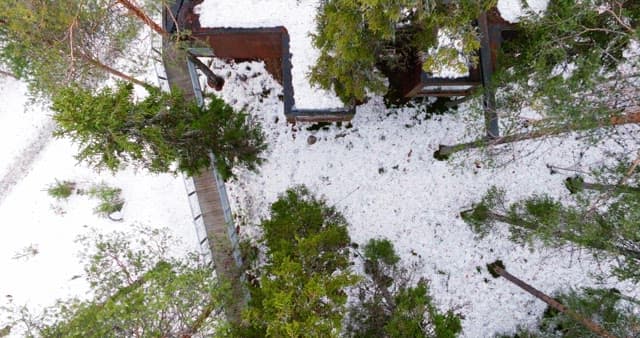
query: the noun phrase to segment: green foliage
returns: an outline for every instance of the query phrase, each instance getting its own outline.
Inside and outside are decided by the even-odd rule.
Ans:
[[[395,252],[393,245],[389,240],[385,239],[372,239],[364,246],[364,256],[367,260],[374,261],[379,261],[387,265],[393,266],[399,262],[400,258]]]
[[[610,2],[592,1],[552,0],[543,15],[532,15],[525,17],[518,25],[513,39],[505,42],[498,72],[493,81],[500,89],[498,106],[518,113],[524,106],[531,107],[546,118],[547,128],[591,129],[609,123],[611,116],[620,114],[626,101],[637,96],[637,87],[633,83],[638,75],[623,73],[618,66],[625,62],[638,63],[622,55],[632,41],[640,36],[637,29],[640,7],[632,0]]]
[[[317,272],[324,273],[347,268],[349,264],[348,253],[348,247],[350,240],[347,229],[348,222],[335,208],[327,206],[325,201],[314,197],[304,186],[287,190],[271,207],[271,219],[263,221],[261,225],[264,231],[264,240],[273,261],[290,258],[302,261],[307,273]]]
[[[260,127],[248,121],[246,114],[236,112],[219,98],[212,97],[207,105],[201,108],[195,102],[186,100],[180,92],[164,93],[155,88],[148,87],[149,95],[141,101],[134,101],[132,84],[119,83],[115,89],[105,88],[96,93],[77,87],[68,87],[60,90],[53,99],[52,109],[55,113],[54,119],[59,125],[54,135],[69,137],[80,145],[80,150],[76,157],[98,168],[106,168],[115,172],[124,162],[155,172],[182,172],[192,176],[211,165],[210,153],[217,155],[216,166],[224,179],[232,176],[232,166],[242,165],[255,170],[261,161],[260,152],[266,148]],[[171,169],[176,161],[177,169]]]
[[[491,201],[495,191],[491,190],[481,203],[481,211],[468,213],[465,219],[476,233],[484,235],[491,231],[496,222],[508,223],[511,240],[518,243],[531,245],[537,240],[548,246],[560,246],[571,243],[590,249],[595,253],[603,251],[614,257],[619,257],[614,272],[619,278],[640,281],[640,230],[640,192],[623,190],[609,192],[605,195],[590,198],[586,196],[578,200],[576,205],[565,205],[556,200],[545,195],[535,196],[513,203],[507,208],[502,201],[498,203],[486,202]],[[603,209],[593,203],[603,200],[605,196],[608,201]],[[478,214],[485,215],[482,219]]]
[[[389,337],[425,337],[452,338],[457,336],[462,330],[460,318],[452,312],[440,313],[432,303],[432,299],[428,295],[428,290],[426,282],[422,281],[415,287],[404,288],[399,290],[395,297],[396,306],[388,322],[385,326],[385,331]],[[430,322],[425,328],[424,322],[425,310]]]
[[[462,212],[461,216],[463,220],[471,225],[475,233],[482,237],[486,236],[493,228],[493,221],[491,217],[491,212],[499,206],[503,205],[505,192],[504,190],[493,186],[488,189],[488,190],[479,203],[475,204],[471,210]]]
[[[428,283],[422,279],[414,286],[409,286],[411,278],[406,268],[398,266],[399,258],[396,254],[392,243],[386,239],[371,239],[364,247],[364,262],[366,278],[358,285],[358,300],[351,307],[346,329],[346,337],[435,337],[442,338],[455,337],[461,330],[460,318],[450,310],[443,314],[437,309],[428,293]]]
[[[395,1],[383,0],[329,0],[323,2],[316,17],[317,27],[317,34],[313,35],[313,45],[321,51],[316,64],[312,69],[310,80],[322,88],[334,90],[338,97],[345,103],[362,102],[369,93],[382,93],[385,89],[383,77],[376,68],[383,63],[386,67],[393,68],[405,62],[401,60],[431,48],[442,47],[433,54],[428,54],[423,65],[430,71],[451,63],[451,57],[462,55],[471,63],[476,60],[475,53],[479,44],[476,30],[472,25],[472,21],[477,18],[480,12],[495,5],[495,0],[485,0],[450,2],[437,0],[431,1],[405,0]],[[455,40],[460,40],[463,47],[461,52],[451,46],[437,46],[437,28],[445,31]]]
[[[581,176],[577,175],[576,176],[567,178],[565,181],[565,186],[572,194],[580,192],[583,190],[584,183],[584,179]]]
[[[121,188],[111,187],[105,184],[101,184],[92,186],[86,193],[91,197],[99,199],[100,203],[94,210],[99,215],[107,216],[113,213],[121,210],[124,204],[124,200],[121,196]]]
[[[9,0],[0,2],[0,64],[4,64],[13,73],[28,83],[32,93],[39,96],[49,97],[61,88],[73,83],[83,87],[96,88],[105,77],[104,70],[97,66],[96,61],[105,64],[111,64],[126,57],[128,47],[137,37],[141,24],[137,19],[108,0],[69,1],[59,0],[44,1],[28,0]]]
[[[637,337],[640,333],[640,319],[634,311],[634,307],[638,305],[636,301],[622,295],[616,289],[596,289],[586,288],[578,291],[574,290],[559,294],[554,297],[564,305],[583,316],[592,320],[600,325],[608,332],[617,337]],[[515,335],[500,335],[500,337],[518,337],[522,338],[547,337],[591,337],[595,338],[599,336],[591,332],[581,323],[577,322],[570,317],[552,308],[548,308],[538,323],[538,332],[533,332],[520,327]]]
[[[245,327],[236,328],[236,336],[319,337],[335,337],[340,335],[347,297],[344,289],[354,284],[358,279],[349,270],[349,238],[344,217],[333,208],[326,206],[325,202],[314,197],[303,186],[286,191],[271,207],[271,219],[263,221],[264,241],[268,249],[266,263],[261,272],[259,286],[252,288],[249,306],[245,314],[247,321]]]
[[[167,251],[171,239],[165,230],[140,228],[131,233],[117,232],[107,235],[96,233],[78,239],[86,246],[83,255],[86,277],[93,295],[87,299],[73,299],[59,302],[40,315],[31,314],[23,308],[11,315],[15,321],[12,326],[24,329],[28,336],[55,337],[148,337],[194,335],[211,335],[220,319],[219,310],[224,289],[219,286],[212,270],[194,256],[178,259],[170,256]]]
[[[47,190],[48,194],[58,200],[65,199],[69,197],[73,192],[75,188],[75,183],[70,181],[60,181],[56,179],[56,183],[50,186]]]

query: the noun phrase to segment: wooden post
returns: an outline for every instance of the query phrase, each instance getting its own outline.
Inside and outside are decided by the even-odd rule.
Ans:
[[[582,316],[570,309],[551,297],[545,294],[528,284],[507,272],[504,267],[501,261],[497,261],[487,266],[490,272],[494,277],[501,276],[547,304],[553,308],[565,314],[571,318],[579,322],[592,332],[604,338],[617,338],[592,321]]]
[[[499,137],[498,117],[496,111],[495,92],[491,84],[491,79],[494,70],[491,55],[490,34],[488,24],[487,13],[483,12],[478,19],[478,25],[481,37],[480,58],[480,62],[482,78],[482,82],[484,89],[484,100],[483,98],[486,132],[486,137],[489,139],[493,139]]]

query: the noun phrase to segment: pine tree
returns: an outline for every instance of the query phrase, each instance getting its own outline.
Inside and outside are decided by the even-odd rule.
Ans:
[[[86,246],[82,254],[85,265],[85,273],[92,295],[86,299],[72,299],[58,302],[40,314],[34,313],[23,307],[8,309],[13,322],[9,327],[16,335],[21,329],[24,336],[58,337],[177,337],[210,336],[222,322],[221,305],[227,291],[218,282],[211,267],[207,266],[194,255],[176,259],[170,255],[168,246],[173,240],[165,230],[137,228],[131,232],[116,232],[109,234],[94,233],[77,239]]]
[[[77,158],[96,167],[117,171],[125,162],[155,172],[180,171],[192,176],[211,165],[211,151],[217,156],[216,165],[223,178],[231,178],[233,166],[240,165],[255,170],[261,162],[260,153],[266,147],[260,127],[250,122],[246,114],[236,112],[219,98],[212,96],[204,107],[200,107],[195,101],[186,101],[180,92],[164,93],[153,87],[148,88],[149,95],[141,101],[135,101],[133,94],[133,84],[120,83],[116,89],[104,88],[95,94],[87,89],[70,87],[62,89],[53,102],[54,119],[58,124],[55,135],[59,137],[66,136],[78,143],[80,148]],[[177,162],[177,168],[172,169],[173,162]]]
[[[365,278],[357,285],[358,299],[350,307],[346,330],[346,337],[435,337],[442,338],[455,337],[461,330],[460,318],[450,310],[442,314],[433,303],[433,300],[428,293],[429,289],[427,280],[422,279],[414,286],[410,286],[411,277],[407,269],[399,265],[400,261],[391,242],[386,239],[370,239],[364,247],[364,252],[358,255],[364,260]]]
[[[638,89],[640,57],[634,47],[640,36],[640,6],[633,0],[613,1],[591,1],[551,0],[543,14],[530,13],[522,17],[510,38],[504,41],[498,60],[498,66],[491,82],[491,88],[484,88],[498,93],[496,104],[504,134],[496,139],[480,138],[476,141],[453,145],[442,145],[434,155],[439,159],[445,159],[453,153],[475,148],[490,147],[506,143],[549,137],[572,131],[579,131],[596,135],[599,128],[640,122],[640,93]],[[532,113],[538,114],[536,118],[530,119]],[[522,116],[522,112],[527,112],[527,117]]]
[[[555,299],[570,308],[599,323],[605,329],[616,337],[637,337],[640,333],[640,317],[634,312],[634,308],[638,306],[638,301],[625,296],[615,289],[602,289],[585,288],[577,290],[571,290],[553,295]],[[538,322],[536,331],[521,328],[513,335],[499,335],[500,338],[525,338],[561,337],[566,338],[578,337],[593,338],[601,337],[593,333],[568,316],[552,308],[548,307]]]
[[[106,77],[107,73],[123,80],[142,85],[146,84],[112,67],[119,60],[126,59],[128,46],[137,39],[141,24],[134,18],[127,16],[124,11],[113,6],[111,0],[69,1],[16,1],[10,0],[0,2],[0,39],[2,43],[0,54],[0,63],[5,65],[12,73],[29,84],[31,92],[38,97],[49,97],[59,89],[73,83],[86,88],[97,88]]]
[[[261,225],[264,231],[264,243],[267,249],[265,265],[261,267],[258,285],[251,288],[251,298],[245,317],[247,322],[245,327],[235,328],[235,336],[252,337],[273,336],[284,337],[338,337],[341,331],[347,297],[345,289],[355,283],[358,279],[349,271],[349,238],[344,217],[333,208],[327,206],[325,201],[315,198],[305,187],[297,187],[286,191],[271,207],[271,218],[263,221]]]
[[[537,195],[506,206],[504,199],[504,191],[493,187],[473,209],[462,212],[462,216],[481,237],[492,231],[496,223],[507,223],[512,241],[523,244],[532,244],[537,240],[549,246],[559,246],[570,243],[589,249],[595,254],[605,252],[611,257],[621,257],[616,262],[615,274],[622,279],[629,279],[636,282],[640,281],[639,266],[640,268],[640,228],[636,225],[640,224],[640,192],[620,192],[605,199],[600,199],[595,196],[586,196],[576,201],[576,205],[565,205],[557,200],[545,195]],[[600,202],[605,205],[598,205],[593,202]]]
[[[587,130],[619,123],[635,113],[640,102],[637,82],[640,77],[637,67],[640,63],[640,55],[633,51],[633,45],[640,35],[638,28],[640,21],[640,7],[636,1],[589,1],[551,0],[543,14],[526,16],[518,25],[513,38],[504,42],[502,54],[499,58],[499,70],[492,82],[498,87],[498,107],[504,113],[503,122],[511,122],[514,126],[521,121],[520,113],[525,107],[539,114],[541,118],[533,124],[534,129],[545,130]]]
[[[444,65],[451,65],[452,61],[461,53],[466,62],[453,66],[464,67],[477,61],[476,51],[479,47],[479,37],[472,23],[482,11],[490,8],[495,5],[495,0],[463,1],[458,2],[435,0],[403,0],[399,1],[379,0],[357,0],[353,1],[329,0],[322,3],[317,16],[317,33],[313,37],[313,43],[321,52],[316,64],[312,69],[310,81],[326,89],[333,90],[344,103],[362,102],[370,92],[378,94],[385,91],[384,78],[377,65],[384,64],[397,67],[402,61],[396,60],[407,56],[387,54],[390,49],[412,50],[414,54],[424,52],[433,47],[440,47],[435,55],[427,55],[422,64],[426,71],[432,71]],[[451,46],[437,46],[437,29],[445,30],[454,40],[459,39],[462,43],[462,52]]]
[[[573,323],[577,326],[582,326],[585,332],[589,332],[603,338],[615,338],[611,333],[606,330],[600,325],[584,315],[576,311],[576,309],[569,307],[528,284],[520,279],[507,272],[502,261],[499,260],[487,265],[488,270],[494,278],[502,277],[539,299],[547,303],[550,308],[566,316]]]

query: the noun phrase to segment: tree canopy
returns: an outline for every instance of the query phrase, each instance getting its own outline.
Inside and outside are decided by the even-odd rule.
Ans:
[[[215,277],[213,270],[193,254],[179,259],[168,254],[169,244],[174,242],[166,230],[138,228],[131,232],[115,232],[108,234],[94,233],[77,239],[86,245],[82,255],[85,266],[85,275],[91,291],[88,298],[77,298],[60,301],[39,314],[31,312],[24,308],[10,309],[13,322],[10,326],[16,334],[20,329],[25,336],[34,337],[183,337],[211,335],[223,319],[221,315],[221,304],[226,292]]]
[[[595,1],[551,0],[543,13],[526,15],[518,24],[512,38],[505,41],[494,82],[499,91],[498,104],[506,121],[509,116],[518,118],[523,108],[530,108],[541,116],[536,127],[567,129],[588,129],[611,124],[614,117],[636,112],[639,105],[637,85],[639,78],[640,55],[633,51],[639,40],[640,6],[636,1]]]
[[[115,171],[125,162],[156,172],[180,171],[190,175],[196,174],[211,164],[211,151],[217,156],[216,165],[224,179],[231,176],[233,166],[242,165],[254,170],[261,161],[260,152],[266,148],[260,127],[252,123],[244,113],[236,112],[219,98],[212,96],[203,108],[194,101],[186,100],[178,90],[167,94],[154,87],[148,88],[149,95],[142,100],[136,101],[133,94],[133,85],[129,83],[119,83],[116,89],[105,88],[96,92],[78,87],[63,88],[53,100],[52,109],[55,113],[54,118],[58,125],[55,135],[68,137],[79,144],[80,148],[77,158],[86,161],[98,168],[105,168]],[[177,162],[177,168],[172,169],[173,162]]]
[[[29,84],[31,92],[36,96],[49,97],[59,89],[71,83],[87,88],[97,88],[106,77],[107,72],[124,74],[112,68],[115,63],[127,57],[130,44],[139,37],[141,23],[137,18],[127,15],[125,9],[114,4],[112,0],[67,1],[61,0],[44,1],[32,0],[21,1],[8,0],[0,2],[0,63],[4,64],[11,72]]]
[[[377,0],[329,0],[323,1],[317,16],[317,34],[313,35],[313,45],[321,51],[316,64],[312,69],[310,80],[323,88],[333,90],[343,102],[363,101],[369,93],[381,94],[385,91],[384,77],[379,70],[382,66],[400,68],[411,54],[421,54],[423,65],[426,71],[435,71],[444,66],[465,67],[470,63],[477,62],[476,52],[480,45],[478,32],[472,23],[482,11],[495,6],[496,0],[463,1],[421,0],[403,0],[399,1]],[[439,44],[438,29],[446,33],[450,39],[461,41],[461,49],[450,44]],[[430,53],[425,53],[430,49],[434,50]],[[462,61],[456,62],[459,56]]]
[[[261,223],[265,233],[264,240],[267,249],[265,265],[260,268],[259,283],[251,288],[251,299],[245,315],[246,327],[238,329],[237,335],[247,337],[276,336],[299,337],[338,337],[342,330],[342,323],[346,310],[347,295],[344,289],[356,283],[357,279],[349,269],[349,253],[348,248],[350,241],[344,217],[333,208],[327,206],[323,200],[315,198],[305,187],[296,187],[286,191],[271,207],[271,218]]]

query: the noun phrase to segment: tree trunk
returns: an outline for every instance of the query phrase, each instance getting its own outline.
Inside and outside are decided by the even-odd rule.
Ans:
[[[440,145],[438,150],[434,154],[434,158],[441,160],[448,158],[451,154],[462,151],[477,148],[484,146],[492,146],[515,142],[540,138],[548,136],[553,136],[568,132],[584,130],[578,126],[569,126],[564,128],[544,129],[539,130],[528,133],[522,133],[490,139],[486,138],[479,139],[474,141],[455,145]],[[614,126],[632,123],[640,123],[640,111],[634,111],[621,116],[616,116],[602,121],[601,126]]]
[[[128,0],[115,0],[121,4],[136,16],[140,19],[148,26],[153,30],[159,34],[164,37],[168,37],[171,35],[156,23],[149,17],[145,14],[143,10],[130,1]]]
[[[145,14],[144,11],[129,0],[115,0],[121,4],[153,30],[157,33],[166,38],[170,38],[170,33],[161,27]],[[193,62],[195,66],[203,72],[207,78],[207,84],[216,90],[221,90],[225,80],[221,77],[215,74],[203,63],[193,55],[187,52],[189,59]]]
[[[101,69],[107,72],[128,82],[132,83],[137,84],[146,88],[150,85],[131,76],[123,73],[113,68],[106,65],[101,62],[90,57],[84,54],[80,54],[81,58],[91,64],[96,66]]]
[[[191,61],[207,78],[207,84],[212,88],[218,91],[221,90],[225,82],[223,78],[213,73],[209,67],[192,54],[188,52],[188,57]]]
[[[193,323],[188,329],[186,333],[181,336],[183,338],[189,338],[198,333],[202,326],[205,322],[207,318],[209,318],[215,309],[217,302],[212,298],[206,305]]]
[[[565,180],[565,184],[568,190],[572,193],[576,193],[584,189],[597,191],[604,192],[627,193],[636,193],[640,192],[640,187],[634,187],[625,185],[609,184],[604,184],[584,182],[581,177],[577,176],[578,177],[570,177]]]
[[[616,338],[593,321],[584,317],[565,306],[551,297],[545,294],[507,272],[499,261],[487,266],[492,274],[501,276],[547,304],[551,307],[570,317],[576,321],[581,323],[592,332],[602,337],[609,338]]]
[[[12,73],[6,71],[0,70],[0,75],[6,76],[9,77],[16,79],[18,79],[18,77]]]

